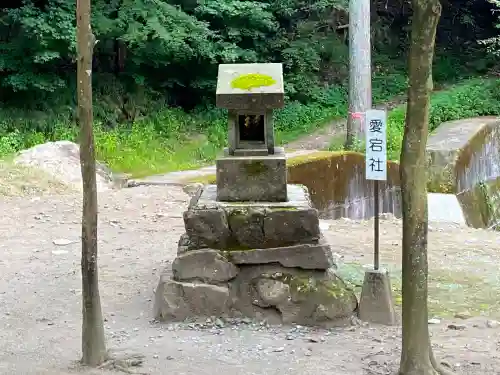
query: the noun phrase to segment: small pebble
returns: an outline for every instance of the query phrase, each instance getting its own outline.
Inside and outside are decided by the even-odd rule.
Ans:
[[[466,326],[465,325],[453,324],[449,324],[448,327],[448,329],[455,330],[465,330],[466,328]]]
[[[464,312],[460,312],[456,314],[455,313],[455,318],[461,319],[464,320],[468,319],[472,317],[472,315],[471,313],[467,311],[462,311]]]
[[[500,327],[500,322],[499,322],[495,320],[488,320],[486,324],[488,328],[496,328]]]

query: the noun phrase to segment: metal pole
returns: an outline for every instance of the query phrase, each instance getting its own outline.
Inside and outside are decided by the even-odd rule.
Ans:
[[[347,130],[346,145],[347,149],[351,149],[359,140],[363,132],[362,119],[355,115],[357,113],[362,113],[371,108],[372,103],[371,82],[371,49],[370,22],[371,18],[370,7],[370,0],[350,0],[349,6],[349,105],[347,123]]]
[[[374,216],[375,214],[374,221],[374,270],[379,270],[379,185],[378,180],[374,180]]]

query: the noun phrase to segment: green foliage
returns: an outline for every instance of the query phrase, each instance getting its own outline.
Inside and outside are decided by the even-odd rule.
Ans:
[[[498,32],[495,35],[485,39],[480,40],[479,43],[487,46],[489,52],[496,56],[500,56],[500,36]],[[493,12],[496,12],[497,16],[497,21],[495,25],[496,29],[500,29],[500,0],[488,0],[494,7]]]
[[[347,23],[347,0],[204,0],[93,0],[92,27],[98,42],[95,47],[93,79],[98,156],[115,169],[140,175],[196,166],[212,161],[226,142],[226,112],[212,108],[218,64],[236,62],[283,62],[285,74],[286,107],[276,113],[276,137],[279,142],[287,142],[334,119],[346,116],[347,104],[348,46],[346,29],[338,27]],[[0,155],[6,155],[42,142],[61,139],[76,140],[75,115],[76,60],[74,0],[22,0],[0,9]],[[472,38],[484,39],[492,34],[489,21],[478,22],[490,9],[468,3],[447,7],[442,18],[434,69],[436,82],[456,81],[462,77],[487,73],[497,62],[469,45]],[[374,13],[373,93],[374,103],[380,103],[406,92],[406,58],[409,12],[391,6],[380,9],[374,3]],[[475,97],[467,100],[467,90],[453,97],[453,103],[443,101],[433,115],[437,122],[452,116],[491,111],[489,94],[476,87]],[[401,134],[396,125],[404,122],[404,112],[391,113],[392,126],[389,135],[394,155],[398,153]]]
[[[443,91],[438,91],[432,94],[429,123],[429,131],[432,132],[443,122],[479,116],[500,115],[500,80],[474,79],[460,84]],[[400,156],[404,131],[406,113],[405,106],[401,106],[391,111],[388,116],[387,131],[387,144],[388,156],[390,160],[399,160]],[[337,142],[331,145],[329,149],[336,150],[343,146]],[[359,146],[360,150],[364,150],[363,146]]]

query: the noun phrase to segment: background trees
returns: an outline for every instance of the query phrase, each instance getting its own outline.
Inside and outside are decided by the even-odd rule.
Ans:
[[[120,98],[120,105],[126,106],[127,94],[139,92],[158,93],[170,102],[188,108],[211,100],[215,82],[217,62],[251,61],[283,61],[287,74],[287,92],[290,97],[304,102],[322,99],[319,85],[345,82],[347,74],[347,30],[341,26],[347,24],[346,0],[323,0],[311,2],[304,0],[207,0],[203,2],[188,0],[96,0],[92,12],[92,26],[98,41],[93,59],[95,72],[94,79],[97,96],[113,89]],[[75,0],[8,0],[0,11],[0,102],[16,100],[26,103],[32,97],[61,98],[61,92],[67,93],[67,101],[74,100],[70,89],[75,87],[74,62],[76,58],[75,31]],[[492,5],[483,1],[454,1],[447,2],[438,33],[439,54],[445,61],[439,75],[452,75],[468,67],[458,62],[459,58],[476,53],[476,39],[485,39],[494,35]],[[380,1],[374,0],[372,8],[375,60],[404,55],[407,44],[410,8],[403,0]],[[468,66],[473,65],[475,69],[487,69],[488,59],[469,59]],[[446,64],[453,65],[453,69],[445,69]]]

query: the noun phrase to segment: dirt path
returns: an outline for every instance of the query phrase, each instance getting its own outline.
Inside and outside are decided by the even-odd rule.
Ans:
[[[339,119],[332,122],[308,135],[305,135],[294,141],[287,143],[285,147],[292,150],[324,150],[328,149],[334,139],[345,135],[346,129],[346,119]],[[389,102],[375,106],[376,109],[382,109],[391,110],[404,103],[406,98],[402,97],[398,97]]]
[[[180,375],[210,375],[229,372],[235,375],[314,375],[321,373],[332,375],[352,375],[395,374],[399,359],[400,328],[357,325],[349,328],[326,331],[295,327],[271,327],[245,322],[190,324],[159,325],[151,321],[153,292],[162,269],[169,266],[175,255],[177,241],[183,230],[182,213],[189,199],[178,187],[141,187],[102,193],[100,199],[99,248],[100,282],[108,345],[112,348],[126,348],[146,355],[143,371],[153,375],[169,373]],[[78,195],[40,198],[4,198],[0,203],[0,318],[0,375],[59,375],[71,373],[69,369],[80,354],[81,315],[80,268],[80,201]],[[490,290],[490,305],[483,307],[483,315],[497,316],[498,294],[494,289],[499,281],[500,246],[499,233],[452,227],[443,228],[433,227],[430,237],[431,276],[445,273],[459,282],[467,272],[475,276],[474,282],[447,292],[450,310],[461,310],[466,307],[475,313],[474,294],[479,290]],[[494,321],[487,325],[488,316],[459,321],[461,330],[448,329],[447,320],[431,326],[436,354],[460,374],[495,375],[500,367],[500,329]],[[330,221],[326,235],[337,254],[343,255],[340,270],[355,284],[359,266],[371,262],[371,244],[370,222]],[[393,270],[396,281],[400,249],[400,224],[396,221],[382,221],[382,260]],[[70,240],[69,244],[60,247],[53,243],[58,239]],[[86,374],[112,374],[108,372],[82,372]],[[435,292],[430,298],[442,298]]]
[[[324,150],[328,149],[333,139],[334,138],[343,134],[345,134],[346,128],[346,119],[341,119],[332,122],[324,127],[317,130],[311,134],[305,135],[294,141],[288,143],[284,146],[288,149],[295,150]]]

